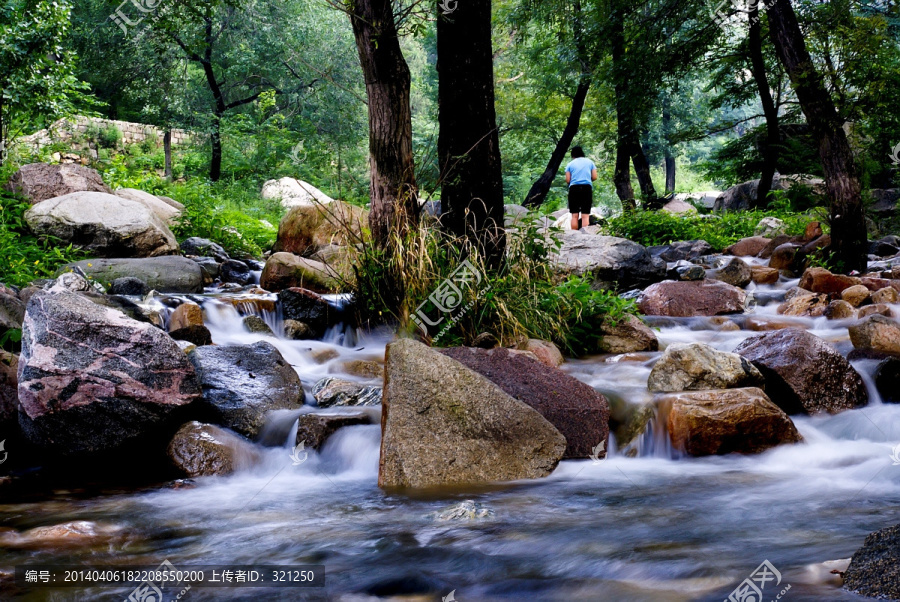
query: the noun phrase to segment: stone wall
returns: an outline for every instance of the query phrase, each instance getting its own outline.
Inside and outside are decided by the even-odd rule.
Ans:
[[[160,145],[163,141],[164,131],[160,128],[150,125],[97,118],[80,116],[67,119],[60,119],[48,128],[31,135],[20,138],[16,144],[31,146],[36,149],[60,141],[67,141],[77,134],[83,136],[92,128],[102,130],[114,126],[122,132],[122,144],[142,143],[148,138],[157,140]],[[192,134],[184,130],[172,129],[172,145],[184,144],[190,141]]]

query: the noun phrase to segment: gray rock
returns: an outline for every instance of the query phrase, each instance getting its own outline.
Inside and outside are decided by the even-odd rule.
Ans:
[[[242,321],[244,328],[250,332],[275,336],[269,325],[261,318],[255,315],[249,315],[244,317]]]
[[[36,235],[43,238],[50,237],[69,243],[103,257],[152,257],[177,253],[178,246],[172,233],[164,222],[142,203],[99,192],[77,192],[43,201],[31,207],[25,214],[25,220]]]
[[[22,195],[34,205],[43,201],[76,192],[98,192],[110,194],[111,190],[104,184],[101,176],[96,170],[74,164],[66,164],[54,165],[38,163],[23,166],[14,173],[4,188],[8,191]]]
[[[752,274],[751,267],[737,256],[730,260],[728,264],[716,271],[712,277],[717,280],[724,282],[733,286],[743,288],[750,284],[752,280]]]
[[[318,413],[303,414],[299,417],[296,444],[304,443],[307,448],[319,450],[329,437],[341,428],[349,426],[373,424],[370,416],[364,412],[355,412],[353,413],[332,414]]]
[[[551,256],[551,261],[556,271],[562,274],[589,274],[593,280],[593,287],[598,290],[616,288],[620,290],[644,286],[665,279],[666,263],[662,259],[651,256],[646,248],[627,239],[605,236],[582,235],[576,234],[564,237],[563,244],[558,253]]]
[[[222,262],[220,266],[219,277],[223,283],[236,283],[243,286],[252,282],[253,276],[249,267],[246,263],[236,260],[231,259]]]
[[[108,293],[117,295],[139,296],[144,297],[151,289],[140,279],[133,277],[123,277],[115,279],[111,282]]]
[[[786,234],[786,226],[783,220],[772,216],[761,219],[754,230],[754,236],[769,238],[771,238],[779,234]]]
[[[314,338],[315,334],[313,330],[306,324],[297,320],[285,319],[283,323],[284,333],[285,338],[292,340],[304,340]]]
[[[566,446],[565,438],[535,410],[509,396],[488,380],[459,363],[418,342],[404,339],[388,345],[386,355],[386,377],[379,485],[383,487],[424,487],[454,484],[469,484],[542,477],[550,474],[563,456]]]
[[[115,195],[126,199],[142,203],[166,224],[171,225],[175,224],[183,212],[183,208],[180,210],[151,194],[138,189],[124,188],[115,191]]]
[[[470,520],[494,517],[494,511],[487,507],[473,500],[465,500],[431,516],[436,520],[441,521],[453,521]]]
[[[211,256],[220,261],[224,261],[229,259],[227,252],[218,244],[210,240],[198,237],[191,237],[181,243],[181,251],[186,255],[199,256],[197,257]]]
[[[658,340],[654,332],[636,316],[628,315],[617,323],[613,324],[604,322],[601,326],[601,331],[603,335],[598,347],[599,352],[616,354],[658,350]]]
[[[702,266],[691,263],[685,260],[680,260],[667,270],[667,279],[679,281],[699,281],[706,279],[706,271]]]
[[[210,285],[219,277],[220,269],[220,265],[214,257],[194,257],[193,259],[200,267],[204,276],[204,285]]]
[[[762,372],[766,382],[766,390],[773,402],[789,414],[804,413],[812,414],[823,411],[833,414],[849,409],[865,406],[868,402],[868,393],[861,377],[843,356],[824,340],[798,328],[788,328],[766,333],[747,339],[734,350],[749,360]]]
[[[894,215],[896,211],[896,206],[900,197],[900,188],[894,188],[890,189],[873,189],[869,191],[873,201],[870,210],[880,217],[889,217]]]
[[[78,294],[38,292],[29,301],[24,323],[19,372],[20,423],[28,439],[39,446],[50,448],[61,454],[109,451],[162,432],[178,410],[199,399],[200,389],[193,366],[171,338],[152,325],[132,320],[117,310],[101,308]]]
[[[291,288],[281,291],[278,295],[278,303],[281,309],[282,315],[285,320],[293,320],[305,323],[313,330],[317,337],[322,336],[327,328],[337,323],[339,319],[338,312],[323,297],[309,290],[298,288]]]
[[[327,377],[315,383],[312,392],[319,406],[324,408],[338,406],[373,406],[382,403],[382,391],[381,387],[368,386],[354,382],[332,377]]]
[[[142,281],[150,288],[159,292],[176,293],[203,293],[203,272],[197,263],[184,257],[173,256],[136,259],[95,259],[81,261],[64,267],[63,271],[76,266],[85,271],[88,275],[104,284],[110,284],[118,278],[133,277]]]
[[[249,442],[231,432],[213,425],[193,421],[185,424],[177,431],[167,448],[168,457],[180,472],[188,477],[211,476],[215,475],[222,476],[231,474],[237,470],[249,468],[260,462],[261,456]]]
[[[701,257],[715,252],[713,248],[706,240],[692,240],[690,241],[679,241],[666,245],[650,247],[648,250],[654,257],[658,257],[667,262],[673,262],[681,260],[696,260]]]
[[[504,227],[509,228],[514,227],[524,220],[523,219],[530,211],[524,206],[513,204],[508,204],[504,206]]]
[[[765,384],[762,374],[747,360],[738,354],[720,351],[704,343],[670,344],[651,371],[648,381],[648,389],[655,392],[676,392],[690,390],[725,389],[747,387],[761,387]]]
[[[189,354],[189,359],[194,363],[203,391],[203,404],[214,422],[250,438],[256,437],[264,423],[266,413],[273,410],[298,408],[303,404],[303,391],[299,376],[274,346],[266,342],[258,342],[251,345],[231,346],[209,346],[199,347]]]
[[[25,304],[18,297],[13,290],[0,286],[0,336],[8,330],[21,329],[25,314]]]
[[[900,600],[900,524],[871,533],[867,536],[862,546],[853,556],[849,566],[844,574],[844,589],[869,598]]]

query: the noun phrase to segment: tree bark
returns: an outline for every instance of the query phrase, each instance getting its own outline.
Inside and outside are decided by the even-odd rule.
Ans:
[[[867,264],[867,237],[858,174],[851,148],[832,100],[812,62],[790,0],[776,0],[768,5],[768,16],[771,36],[780,60],[784,66],[818,147],[826,183],[827,192],[831,202],[830,213],[832,248],[839,267],[845,271],[864,271]]]
[[[214,114],[210,138],[211,146],[211,151],[209,177],[212,182],[217,182],[221,179],[222,159],[221,122],[222,117],[218,112]]]
[[[664,152],[665,184],[665,194],[667,195],[674,192],[676,183],[676,165],[670,141],[671,129],[671,114],[668,93],[663,97],[662,108],[662,123],[664,139],[665,139]]]
[[[498,130],[496,124],[491,36],[491,0],[469,0],[451,14],[437,14],[437,55],[439,119],[438,155],[441,175],[442,224],[452,233],[467,237],[479,250],[491,265],[498,265],[502,259],[505,247],[503,192]]]
[[[631,183],[630,160],[631,155],[628,134],[634,127],[627,106],[628,92],[628,82],[626,68],[624,64],[625,43],[624,34],[624,21],[619,9],[614,8],[611,17],[612,24],[611,31],[612,67],[613,71],[617,125],[616,161],[613,179],[617,195],[621,202],[625,211],[631,211],[636,209],[634,193]]]
[[[164,133],[163,141],[165,162],[165,177],[168,181],[172,181],[173,177],[172,158],[172,132],[168,128]]]
[[[758,9],[758,4],[750,2],[748,43],[751,65],[751,70],[755,81],[766,122],[766,139],[762,149],[763,165],[756,197],[753,201],[752,208],[762,208],[768,205],[767,197],[772,187],[775,173],[777,169],[780,141],[778,110],[772,97],[767,78],[762,48],[762,29]]]
[[[350,16],[365,81],[368,101],[371,209],[369,223],[374,240],[381,248],[389,248],[394,233],[404,237],[411,225],[417,223],[419,212],[413,158],[410,94],[410,72],[401,49],[391,0],[355,0]]]
[[[650,165],[636,131],[632,129],[629,137],[630,141],[629,148],[631,153],[632,161],[639,184],[644,203],[646,204],[657,199],[658,197],[651,178]]]

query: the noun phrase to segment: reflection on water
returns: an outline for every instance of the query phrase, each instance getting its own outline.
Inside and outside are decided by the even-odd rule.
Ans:
[[[290,455],[298,411],[279,413],[263,436],[274,447],[262,448],[263,462],[252,470],[224,478],[198,479],[194,488],[156,490],[76,499],[64,493],[37,503],[0,505],[1,525],[18,529],[82,519],[116,528],[117,538],[84,548],[0,548],[0,569],[23,563],[157,564],[167,558],[178,568],[192,564],[325,564],[328,571],[326,590],[257,590],[191,589],[189,600],[372,600],[395,595],[408,600],[435,600],[455,589],[456,600],[642,600],[653,601],[722,600],[763,561],[768,559],[791,585],[789,600],[856,600],[828,582],[833,578],[821,563],[850,557],[870,531],[900,522],[900,467],[891,462],[892,447],[900,442],[900,406],[880,403],[871,380],[875,362],[855,361],[873,395],[870,406],[836,415],[794,418],[806,443],[774,449],[755,457],[674,458],[661,423],[652,422],[634,459],[612,451],[607,461],[564,461],[548,479],[411,497],[383,493],[377,486],[380,427],[345,427],[297,466]],[[243,331],[234,305],[207,301],[208,326],[218,344],[247,344],[264,338],[275,344],[300,375],[307,388],[326,375],[340,374],[342,361],[381,358],[389,337],[335,328],[328,342],[275,339]],[[796,281],[756,289],[760,299],[774,299],[733,320],[741,330],[721,330],[721,321],[705,318],[656,320],[661,347],[680,342],[702,341],[729,352],[755,331],[747,329],[748,319],[789,320],[849,351],[846,325],[821,319],[783,318],[775,313],[780,292]],[[645,383],[657,353],[612,361],[603,356],[567,362],[563,369],[601,391],[634,404],[652,400]],[[122,600],[127,590],[31,591],[21,600]],[[437,520],[437,514],[464,499],[473,499],[494,512],[474,520]],[[279,333],[279,316],[259,314]],[[315,351],[332,350],[325,362]]]

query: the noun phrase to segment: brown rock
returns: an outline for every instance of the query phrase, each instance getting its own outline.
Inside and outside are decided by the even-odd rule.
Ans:
[[[325,205],[319,204],[293,207],[285,216],[280,223],[276,242],[273,251],[278,252],[286,252],[308,257],[328,244],[351,245],[362,242],[362,232],[368,225],[368,211],[341,201],[336,201]]]
[[[776,248],[773,252],[769,260],[769,267],[780,270],[784,270],[795,271],[795,262],[799,246],[794,243],[785,243]]]
[[[828,343],[806,331],[796,328],[788,328],[751,337],[740,344],[734,351],[750,360],[766,378],[766,390],[773,402],[789,414],[826,412],[834,414],[849,409],[865,406],[868,402],[868,394],[863,380],[844,357]]]
[[[749,265],[735,256],[728,264],[717,271],[713,279],[722,281],[728,284],[742,288],[747,286],[752,280],[752,271]]]
[[[761,284],[773,284],[778,282],[780,274],[778,270],[767,266],[755,266],[751,266],[751,276],[754,283]]]
[[[564,358],[562,354],[555,344],[551,342],[535,339],[528,339],[518,347],[521,350],[533,353],[540,362],[552,368],[558,367],[564,363]]]
[[[629,314],[620,322],[616,324],[602,324],[601,329],[603,336],[598,346],[599,352],[618,354],[645,351],[657,351],[659,346],[658,340],[654,332],[637,317]]]
[[[799,255],[804,256],[811,255],[818,251],[825,249],[831,246],[831,239],[830,235],[823,235],[802,245],[799,252]]]
[[[743,312],[746,294],[742,289],[714,280],[702,281],[666,281],[652,285],[645,290],[639,305],[640,310],[646,315],[653,315],[677,317],[708,316]]]
[[[331,293],[339,291],[342,287],[341,280],[338,274],[324,263],[311,259],[299,257],[291,253],[280,252],[274,254],[267,260],[260,279],[260,285],[268,291],[277,292],[294,287],[300,287],[319,293]]]
[[[877,292],[872,293],[871,298],[872,303],[879,304],[895,304],[900,302],[900,296],[897,291],[897,290],[891,287],[886,287],[875,291]]]
[[[340,354],[334,349],[326,347],[326,348],[313,349],[309,352],[312,360],[319,364],[323,364],[333,359],[337,358]]]
[[[174,465],[186,476],[193,477],[231,474],[239,469],[248,468],[259,462],[261,458],[259,454],[248,441],[229,431],[213,425],[193,421],[183,425],[173,437],[167,449],[168,456]]]
[[[193,325],[173,330],[168,334],[177,341],[186,341],[191,343],[196,346],[207,346],[213,344],[211,333],[207,327],[202,325]]]
[[[856,349],[871,350],[892,354],[900,354],[900,323],[882,315],[872,315],[856,324],[849,327],[850,339]]]
[[[383,379],[384,373],[384,365],[380,362],[369,360],[351,360],[342,363],[338,366],[337,371],[346,374],[362,378],[375,379]]]
[[[783,322],[761,318],[751,318],[746,319],[745,325],[747,330],[759,332],[773,331],[788,328],[796,327],[796,324],[791,322]]]
[[[748,361],[736,353],[720,351],[704,343],[679,343],[668,346],[663,354],[653,367],[648,379],[648,390],[656,392],[675,392],[679,391],[739,388],[764,385],[763,375]]]
[[[857,317],[862,319],[872,315],[881,315],[887,317],[892,317],[893,313],[890,307],[885,304],[873,304],[875,305],[870,305],[860,308]]]
[[[510,396],[534,408],[563,434],[567,442],[565,458],[588,458],[597,445],[607,440],[609,414],[608,401],[591,387],[556,368],[551,368],[532,359],[514,354],[503,348],[487,350],[459,347],[440,350],[444,354],[459,362],[490,380]]]
[[[779,314],[790,316],[799,316],[818,317],[824,315],[829,303],[828,296],[823,294],[796,295],[780,305],[777,310]]]
[[[857,284],[844,289],[841,293],[841,298],[853,307],[858,307],[867,301],[868,301],[872,293],[867,287],[861,284]]]
[[[200,306],[194,303],[187,302],[177,307],[170,316],[169,327],[170,332],[193,326],[204,326],[204,321],[203,312]]]
[[[800,287],[815,293],[838,294],[851,287],[860,284],[860,280],[857,278],[832,273],[826,269],[819,267],[811,267],[804,272],[799,283]]]
[[[845,319],[855,317],[856,311],[853,305],[846,301],[842,300],[834,300],[825,308],[824,315],[828,320],[841,319]]]
[[[91,191],[95,192],[112,193],[111,189],[104,184],[101,176],[96,170],[72,164],[58,165],[36,163],[23,166],[14,173],[5,187],[8,191],[20,194],[26,198],[32,205],[43,201],[75,192]]]
[[[735,389],[715,390],[668,394],[660,398],[662,404],[670,405],[668,420],[668,430],[673,447],[691,456],[721,455],[731,453],[756,454],[781,444],[801,442],[802,438],[790,418],[757,387]]]
[[[861,283],[871,291],[874,292],[884,288],[892,286],[892,281],[885,278],[866,277],[865,276],[860,278]]]
[[[339,429],[348,426],[372,424],[370,417],[366,412],[354,412],[337,414],[317,413],[304,414],[299,417],[298,428],[296,439],[296,444],[305,443],[305,448],[319,450],[329,437]]]
[[[776,248],[791,241],[792,237],[782,234],[783,235],[778,235],[771,239],[769,243],[757,254],[758,257],[764,259],[770,259]]]
[[[385,387],[382,411],[382,433],[379,478],[380,487],[424,487],[457,484],[469,484],[547,476],[556,468],[566,449],[566,440],[553,425],[528,405],[514,399],[490,381],[456,361],[420,343],[407,339],[402,339],[387,346]],[[543,366],[538,362],[532,361],[533,366]]]
[[[750,237],[742,239],[725,249],[724,253],[736,256],[757,256],[771,241],[771,239],[759,236]]]
[[[805,242],[812,241],[819,238],[823,235],[823,231],[820,222],[816,221],[812,221],[808,223],[802,236],[802,240]]]

